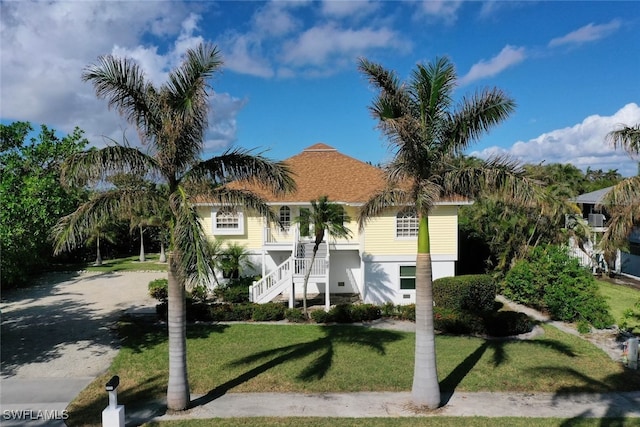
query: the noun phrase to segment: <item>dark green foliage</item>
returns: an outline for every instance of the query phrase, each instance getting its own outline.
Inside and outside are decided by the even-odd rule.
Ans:
[[[497,286],[494,279],[488,275],[468,275],[464,276],[448,277],[438,279],[433,282],[433,296],[436,307],[446,308],[458,311],[481,312],[489,311],[493,310],[495,299],[497,292]]]
[[[481,316],[465,311],[441,307],[434,307],[434,329],[443,333],[454,334],[483,334],[485,330],[483,320]]]
[[[331,322],[329,314],[323,310],[315,310],[309,313],[312,320],[316,323],[327,323]]]
[[[0,124],[0,269],[2,273],[2,288],[22,286],[34,275],[45,270],[52,260],[53,248],[48,238],[50,230],[59,218],[72,212],[80,201],[86,199],[84,190],[69,190],[60,184],[61,164],[70,155],[81,151],[89,143],[83,136],[83,132],[77,128],[71,134],[59,138],[54,130],[42,125],[38,136],[27,140],[28,134],[34,130],[29,122],[15,122],[10,125]]]
[[[229,303],[245,303],[249,302],[249,288],[253,282],[253,277],[244,277],[231,280],[228,284],[219,286],[213,291],[217,299]]]
[[[252,318],[255,321],[276,321],[283,320],[285,315],[285,311],[286,307],[280,303],[276,303],[271,302],[263,304],[259,304],[254,307]]]
[[[549,245],[535,248],[526,259],[517,262],[505,277],[503,293],[506,297],[518,302],[550,313],[554,319],[568,322],[585,321],[600,329],[611,326],[614,322],[605,299],[599,294],[597,284],[592,274],[586,269],[581,267],[578,260],[569,256],[565,248]]]
[[[525,313],[509,311],[498,311],[484,316],[485,334],[495,337],[505,337],[518,335],[530,332],[533,329],[534,323]]]
[[[205,302],[207,299],[208,295],[208,291],[206,287],[201,285],[193,287],[189,293],[191,297],[194,301],[201,302]]]
[[[302,310],[295,308],[285,309],[285,313],[284,315],[287,320],[292,323],[304,323],[306,320],[302,311]]]
[[[350,316],[352,322],[357,322],[370,321],[378,319],[381,317],[381,311],[379,306],[371,304],[355,304],[350,306]]]
[[[329,322],[344,323],[352,323],[351,314],[351,304],[338,304],[331,308],[328,313],[329,315]]]
[[[216,304],[210,305],[210,312],[213,321],[247,321],[252,320],[254,308],[258,305],[254,304],[245,303],[241,304]]]
[[[168,298],[168,279],[164,278],[158,279],[149,282],[148,287],[150,296],[156,299],[161,302],[166,302]]]

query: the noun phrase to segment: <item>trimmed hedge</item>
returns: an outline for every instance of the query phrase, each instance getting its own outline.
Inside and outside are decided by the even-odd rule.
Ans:
[[[261,304],[255,305],[253,310],[252,319],[255,321],[276,321],[283,320],[285,316],[285,312],[286,308],[283,304],[279,303],[271,303]]]
[[[497,292],[497,285],[494,279],[488,275],[462,275],[464,276],[447,277],[438,279],[433,282],[433,298],[436,307],[458,311],[466,311],[474,313],[479,313],[493,311]]]
[[[313,321],[317,323],[350,323],[376,320],[383,316],[379,306],[372,304],[338,304],[330,309],[328,312],[321,310],[316,310],[311,312],[310,315]]]
[[[155,299],[161,302],[166,302],[168,298],[168,279],[164,278],[160,278],[162,279],[158,279],[151,281],[148,285],[149,295]]]

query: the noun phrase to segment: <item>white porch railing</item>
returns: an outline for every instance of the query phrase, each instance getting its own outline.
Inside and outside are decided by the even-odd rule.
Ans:
[[[253,284],[249,289],[249,293],[250,301],[257,303],[269,301],[285,290],[287,286],[291,284],[291,277],[293,258],[290,257],[271,272],[261,279]]]
[[[311,258],[299,258],[294,260],[295,265],[294,274],[296,276],[304,276],[308,269],[311,268],[310,276],[321,276],[326,274],[327,270],[327,260],[324,258],[316,258],[311,266]]]

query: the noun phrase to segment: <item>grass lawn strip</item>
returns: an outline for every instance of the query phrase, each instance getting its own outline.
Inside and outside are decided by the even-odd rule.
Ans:
[[[301,392],[410,391],[413,365],[414,334],[346,325],[335,326],[242,324],[222,325],[200,325],[188,326],[188,361],[191,390],[195,394],[238,392]],[[533,340],[498,342],[460,336],[438,336],[436,340],[439,376],[442,390],[457,391],[600,392],[637,390],[640,380],[640,371],[625,371],[621,365],[612,361],[604,352],[582,339],[562,332],[550,326],[545,326],[545,335]],[[105,405],[104,384],[111,375],[120,375],[119,400],[133,409],[151,401],[164,399],[168,374],[166,326],[145,323],[121,323],[120,330],[124,343],[108,372],[97,379],[80,394],[69,407],[71,425],[99,423],[98,417]]]

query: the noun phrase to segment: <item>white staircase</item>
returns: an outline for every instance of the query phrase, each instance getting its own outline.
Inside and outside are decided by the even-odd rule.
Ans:
[[[278,266],[271,272],[249,287],[249,296],[250,302],[259,303],[264,303],[272,300],[290,287],[292,286],[292,266],[294,262],[294,257],[290,257]]]
[[[294,288],[294,282],[301,283],[306,272],[311,268],[310,277],[324,277],[327,275],[329,259],[328,243],[324,242],[319,246],[313,265],[311,265],[311,257],[314,243],[304,242],[300,242],[295,245],[295,256],[293,255],[279,265],[272,271],[256,282],[249,288],[249,295],[250,301],[259,304],[271,301],[284,292],[289,290],[290,298],[290,306],[293,306]]]

